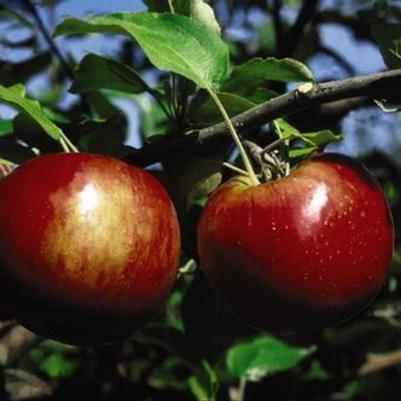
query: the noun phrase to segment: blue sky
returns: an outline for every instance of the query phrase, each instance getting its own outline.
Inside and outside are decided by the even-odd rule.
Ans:
[[[115,11],[142,11],[146,10],[146,8],[142,1],[136,0],[69,0],[61,2],[58,8],[58,13],[60,17],[69,15],[80,16],[90,13],[96,12],[97,13],[105,13]]]

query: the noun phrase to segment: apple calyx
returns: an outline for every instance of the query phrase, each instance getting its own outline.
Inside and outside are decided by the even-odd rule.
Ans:
[[[258,179],[263,183],[274,181],[285,177],[289,175],[287,150],[285,146],[281,146],[281,149],[276,149],[277,145],[283,145],[283,141],[281,139],[268,145],[264,148],[253,142],[248,140],[244,141],[244,145],[248,150],[259,170],[257,174]]]

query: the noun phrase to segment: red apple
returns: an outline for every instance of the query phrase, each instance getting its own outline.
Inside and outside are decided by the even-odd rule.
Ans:
[[[0,288],[1,300],[16,317],[18,322],[40,335],[71,343],[107,342],[129,337],[134,329],[144,324],[159,308],[175,280],[180,249],[179,227],[175,211],[168,195],[160,183],[146,172],[109,157],[85,153],[68,154],[60,153],[39,157],[23,164],[0,182]]]
[[[358,162],[348,157],[335,154],[322,154],[304,162],[287,177],[270,183],[252,186],[246,178],[236,177],[220,187],[210,198],[202,214],[198,227],[198,250],[203,269],[210,282],[234,311],[252,325],[277,332],[293,332],[310,330],[350,318],[362,310],[377,295],[388,273],[393,251],[393,224],[387,203],[377,180]]]

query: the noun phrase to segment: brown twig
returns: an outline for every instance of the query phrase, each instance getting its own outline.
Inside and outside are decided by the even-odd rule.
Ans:
[[[277,53],[281,58],[281,51],[282,53],[284,43],[283,42],[283,28],[281,16],[282,2],[282,0],[274,0],[273,3],[273,7],[272,11],[274,27],[275,31],[276,39]]]
[[[41,341],[41,338],[33,333],[22,327],[16,324],[12,324],[3,332],[0,341],[0,362],[2,366],[13,366],[21,357],[25,352]]]
[[[333,49],[321,43],[318,46],[318,51],[326,55],[331,58],[339,64],[345,71],[349,76],[353,76],[355,72],[355,69],[352,63],[351,63],[344,57],[339,53]]]
[[[365,376],[369,374],[401,364],[401,350],[397,350],[377,355],[369,355],[366,361],[360,367],[357,372],[358,376]]]

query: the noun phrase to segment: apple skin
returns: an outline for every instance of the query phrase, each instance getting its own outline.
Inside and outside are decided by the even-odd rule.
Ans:
[[[357,314],[375,298],[387,276],[392,258],[394,237],[392,220],[386,200],[378,182],[360,163],[348,157],[332,153],[325,153],[302,162],[289,176],[275,182],[252,186],[246,178],[237,177],[222,185],[210,198],[202,214],[197,228],[198,250],[203,269],[210,282],[232,310],[252,326],[280,333],[292,333],[309,331],[346,320]]]
[[[135,329],[145,324],[160,307],[175,280],[180,252],[180,232],[175,210],[167,193],[160,183],[147,172],[110,157],[86,153],[58,153],[38,157],[23,164],[0,182],[0,292],[1,302],[20,324],[43,336],[74,344],[113,342],[129,337]]]

